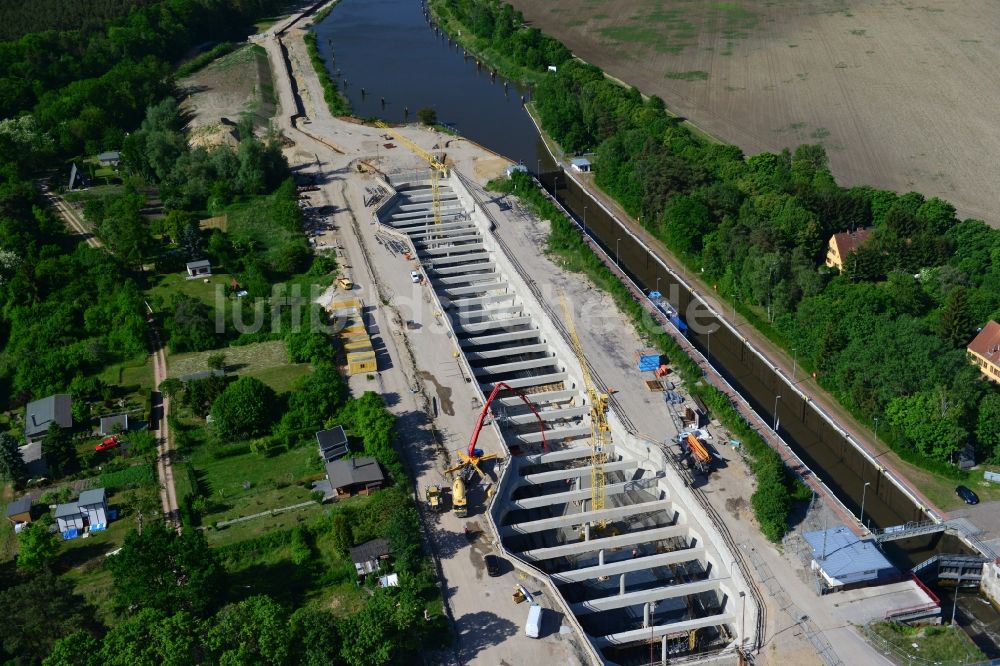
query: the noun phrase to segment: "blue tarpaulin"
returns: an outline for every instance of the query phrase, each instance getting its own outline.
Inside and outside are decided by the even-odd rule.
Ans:
[[[655,371],[661,364],[660,360],[661,356],[657,354],[653,355],[643,355],[639,357],[638,367],[639,371],[645,372],[650,371]]]
[[[79,532],[77,528],[72,528],[63,532],[62,535],[64,540],[68,540],[76,538],[79,536]]]

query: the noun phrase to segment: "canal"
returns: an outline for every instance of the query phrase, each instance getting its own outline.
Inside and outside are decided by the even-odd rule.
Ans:
[[[530,97],[530,90],[490,72],[429,22],[417,0],[342,0],[325,20],[314,28],[320,52],[331,74],[349,100],[355,116],[378,117],[391,122],[414,121],[418,108],[434,108],[438,120],[478,143],[542,174],[543,185],[580,219],[585,218],[587,229],[639,286],[666,294],[682,314],[695,306],[696,299],[570,179],[558,171],[521,102]],[[921,510],[793,390],[733,332],[704,312],[698,317],[703,326],[691,330],[688,337],[767,422],[777,424],[781,436],[854,514],[859,516],[864,501],[864,521],[874,529],[924,519]],[[888,544],[887,553],[897,565],[910,567],[937,552],[966,552],[966,548],[955,537],[940,534]]]

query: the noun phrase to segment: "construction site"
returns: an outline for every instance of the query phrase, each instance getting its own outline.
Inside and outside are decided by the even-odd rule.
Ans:
[[[609,399],[608,390],[590,367],[576,332],[572,305],[563,297],[562,313],[556,313],[494,232],[496,224],[465,177],[412,144],[409,148],[426,160],[430,169],[387,174],[379,185],[390,193],[373,212],[378,235],[402,244],[432,289],[435,308],[482,411],[471,440],[454,468],[453,509],[466,515],[483,506],[495,550],[548,588],[566,619],[587,641],[587,650],[594,662],[648,663],[652,652],[658,660],[726,654],[732,657],[755,642],[757,607],[729,549],[689,489],[678,462],[677,429],[670,426],[654,440],[637,435]],[[502,446],[496,452],[478,446],[482,427],[492,429]]]

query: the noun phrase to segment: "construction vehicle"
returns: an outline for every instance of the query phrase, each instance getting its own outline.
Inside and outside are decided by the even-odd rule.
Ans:
[[[685,438],[687,448],[692,457],[696,468],[703,473],[707,473],[711,467],[712,457],[706,446],[698,439],[694,433],[688,433]]]
[[[395,140],[406,147],[412,152],[427,162],[431,171],[432,205],[432,210],[435,224],[441,224],[441,210],[439,188],[439,181],[442,177],[447,178],[448,174],[447,166],[441,162],[438,158],[383,122],[375,120],[374,125],[383,130]]]
[[[453,511],[456,516],[460,518],[464,518],[468,515],[468,511],[465,482],[461,476],[455,476],[452,486],[452,499]]]
[[[544,424],[535,407],[527,398],[520,389],[514,388],[503,382],[498,382],[494,386],[481,410],[469,443],[466,452],[459,452],[458,456],[461,462],[457,465],[447,470],[446,473],[461,472],[457,478],[465,478],[470,481],[477,475],[481,478],[485,474],[479,466],[481,462],[497,458],[497,454],[486,454],[481,450],[476,448],[479,436],[487,415],[493,402],[503,389],[514,392],[527,406],[537,420],[539,424],[543,449],[547,450]]]
[[[514,585],[514,591],[512,595],[512,599],[513,603],[518,604],[527,600],[530,603],[534,603],[533,597],[527,589],[521,584]]]
[[[441,487],[437,485],[432,485],[427,487],[425,493],[426,500],[432,511],[439,512],[443,509],[443,496]]]
[[[608,395],[598,391],[593,381],[580,339],[576,330],[571,310],[564,293],[560,293],[561,304],[575,354],[578,360],[590,406],[591,436],[591,511],[597,511],[605,508],[605,479],[604,466],[611,441],[610,428],[606,416],[609,400]],[[600,528],[606,527],[606,521],[597,521]]]

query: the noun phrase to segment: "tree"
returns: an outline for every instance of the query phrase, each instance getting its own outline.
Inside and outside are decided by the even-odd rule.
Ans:
[[[397,572],[413,574],[419,570],[422,559],[421,543],[419,531],[419,517],[416,510],[413,506],[402,506],[391,514],[386,524],[386,536],[391,548],[394,560],[394,568]]]
[[[332,523],[331,534],[335,550],[342,555],[346,556],[349,550],[354,544],[351,526],[347,517],[342,511],[333,516]]]
[[[437,114],[435,109],[428,107],[423,107],[417,110],[417,114],[418,120],[425,125],[434,125],[437,121]]]
[[[0,433],[0,482],[11,482],[18,486],[24,483],[28,477],[28,471],[16,439],[8,433]]]
[[[326,611],[311,607],[304,607],[295,611],[290,620],[292,655],[292,661],[302,666],[338,666],[343,663],[340,657],[341,642],[334,616]]]
[[[186,530],[179,535],[160,522],[156,521],[146,526],[142,533],[131,531],[126,537],[121,551],[107,562],[112,574],[116,601],[121,608],[152,608],[167,614],[182,610],[195,614],[202,614],[216,602],[221,586],[223,573],[214,553],[210,550],[203,534],[197,530]]]
[[[180,379],[173,377],[168,377],[161,382],[158,389],[167,397],[173,399],[183,388],[183,383]]]
[[[201,639],[202,627],[198,619],[183,610],[168,616],[164,612],[145,607],[137,613],[117,620],[103,641],[99,656],[103,666],[181,666],[199,662],[198,655]]]
[[[4,627],[0,635],[0,645],[6,654],[17,658],[16,663],[30,664],[39,662],[49,654],[57,640],[81,629],[97,628],[92,609],[84,598],[77,594],[72,583],[45,571],[32,576],[26,581],[0,592],[0,611],[4,619]]]
[[[101,644],[90,632],[79,630],[56,641],[52,650],[41,664],[45,666],[101,666],[99,655]]]
[[[215,347],[217,341],[215,326],[208,308],[199,300],[183,295],[177,295],[174,300],[172,314],[165,320],[165,328],[169,335],[169,344],[171,352],[200,351]]]
[[[224,370],[226,366],[226,354],[223,352],[208,355],[207,362],[208,367],[213,370]]]
[[[393,658],[405,653],[421,640],[415,630],[418,622],[422,622],[422,602],[407,586],[397,588],[377,590],[362,609],[344,618],[339,628],[341,635],[351,637],[342,644],[341,655],[348,666],[382,666],[391,662]]]
[[[55,476],[61,476],[75,472],[79,469],[79,462],[72,435],[68,429],[61,428],[57,423],[53,422],[44,436],[41,443],[42,453],[51,474]]]
[[[34,522],[26,525],[18,535],[18,545],[17,564],[18,568],[31,572],[37,572],[48,567],[58,555],[60,547],[55,534],[49,532],[46,526],[39,522]]]
[[[206,638],[207,647],[214,657],[214,662],[225,666],[276,666],[287,663],[291,648],[287,611],[270,597],[265,595],[255,595],[237,603],[225,607],[214,617]]]
[[[921,453],[938,460],[947,461],[964,444],[967,433],[961,425],[961,409],[950,397],[942,386],[930,391],[925,391],[909,396],[898,397],[890,402],[886,410],[886,415],[891,425],[899,429],[907,440]]]
[[[151,457],[155,456],[158,443],[156,436],[147,429],[132,432],[128,437],[128,446],[130,454],[146,457]]]
[[[949,345],[955,348],[963,348],[967,345],[975,330],[975,324],[970,314],[968,302],[968,293],[966,287],[951,287],[946,296],[940,316],[939,334]]]
[[[273,421],[277,397],[273,389],[254,377],[244,376],[225,388],[212,405],[211,412],[214,427],[220,438],[234,440],[244,439],[264,434]]]
[[[976,436],[980,451],[985,452],[994,461],[1000,460],[1000,393],[993,392],[983,397],[978,406],[978,416],[976,426]]]

